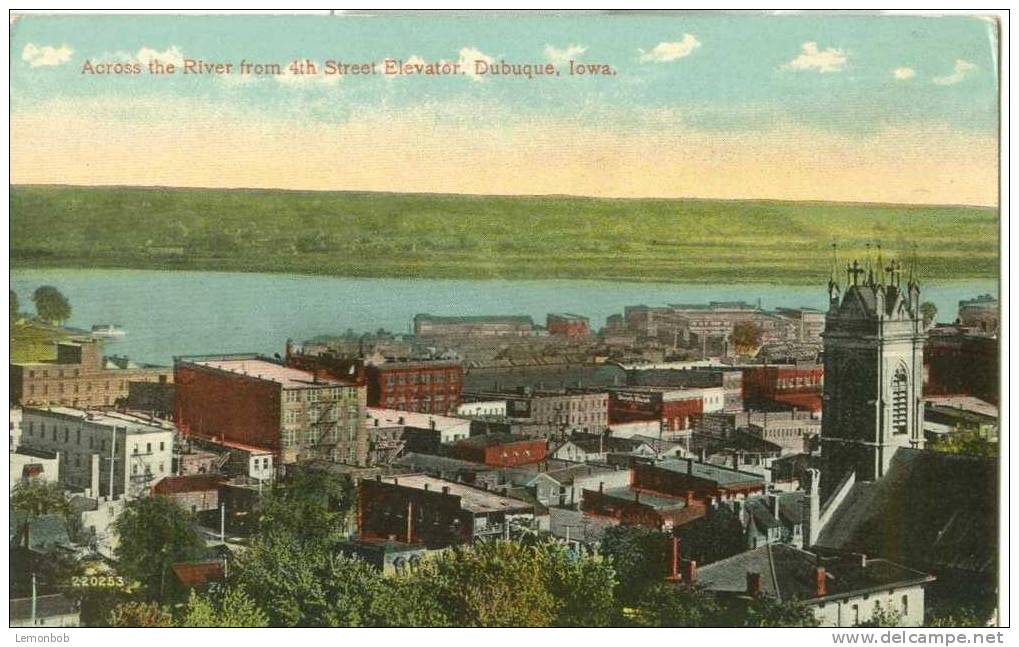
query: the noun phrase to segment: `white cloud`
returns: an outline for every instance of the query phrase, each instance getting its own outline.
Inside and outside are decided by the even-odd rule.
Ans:
[[[978,69],[977,65],[971,62],[959,58],[955,63],[953,73],[947,76],[937,77],[933,79],[934,83],[940,85],[952,85],[961,82],[972,71]]]
[[[821,73],[829,73],[840,72],[845,66],[848,60],[848,56],[843,50],[829,47],[821,51],[816,42],[804,42],[801,47],[801,53],[782,67],[797,70],[815,70]]]
[[[914,69],[909,67],[900,67],[893,70],[892,74],[896,80],[907,80],[915,77],[916,73]]]
[[[275,80],[285,87],[296,88],[301,88],[314,87],[315,85],[324,86],[333,86],[339,83],[343,75],[337,74],[325,74],[323,65],[313,61],[315,67],[316,73],[296,73],[291,69],[290,65],[283,65],[283,73],[274,76]]]
[[[74,50],[65,44],[57,48],[50,46],[38,46],[29,42],[22,50],[22,59],[32,67],[53,66],[60,65],[69,61],[74,51]]]
[[[695,36],[688,33],[684,33],[682,40],[673,42],[660,42],[655,47],[648,51],[639,48],[641,62],[671,62],[689,56],[697,48],[702,45]]]
[[[476,48],[470,47],[463,47],[459,52],[459,63],[461,68],[470,79],[481,82],[484,78],[477,74],[475,68],[475,61],[482,61],[491,64],[494,60]]]
[[[171,46],[163,51],[159,51],[148,47],[143,47],[137,51],[133,58],[144,65],[148,65],[151,61],[157,61],[163,64],[172,64],[179,67],[183,65],[184,57],[178,46]]]
[[[572,44],[564,49],[560,50],[551,45],[546,45],[544,52],[545,56],[553,63],[565,65],[568,61],[576,58],[586,52],[588,48],[585,46]]]

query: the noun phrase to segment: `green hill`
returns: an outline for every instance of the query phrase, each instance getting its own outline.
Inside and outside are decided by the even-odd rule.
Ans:
[[[193,269],[389,277],[478,278],[562,278],[702,282],[816,282],[830,271],[831,239],[838,239],[842,256],[863,252],[867,242],[880,241],[887,253],[909,254],[915,244],[918,263],[927,279],[992,277],[998,274],[998,212],[991,208],[797,202],[639,199],[623,200],[557,196],[512,197],[455,195],[106,187],[12,186],[10,196],[11,266],[17,267]]]

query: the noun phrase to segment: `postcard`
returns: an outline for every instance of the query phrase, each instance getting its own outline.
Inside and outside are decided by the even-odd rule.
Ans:
[[[1001,480],[1001,213],[1000,64],[1009,57],[1000,13],[372,11],[320,11],[267,13],[13,12],[10,23],[10,622],[19,639],[46,634],[74,641],[90,628],[425,627],[829,628],[838,642],[870,627],[901,643],[921,628],[963,628],[981,642],[1005,624]]]

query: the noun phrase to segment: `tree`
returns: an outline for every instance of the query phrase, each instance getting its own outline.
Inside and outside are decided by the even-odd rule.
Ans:
[[[268,616],[242,591],[235,588],[228,588],[216,601],[211,594],[200,595],[192,589],[184,613],[179,623],[180,627],[268,627]]]
[[[858,624],[857,627],[880,628],[889,628],[901,626],[903,618],[902,614],[889,608],[885,609],[879,602],[875,602],[875,607],[870,619]]]
[[[928,301],[920,304],[920,312],[922,316],[924,327],[929,327],[935,322],[937,314],[937,306],[933,303]]]
[[[651,586],[636,606],[636,612],[633,616],[634,625],[648,627],[709,627],[722,625],[720,618],[722,610],[713,595],[697,587],[677,586],[664,582],[659,582]]]
[[[495,541],[457,547],[441,555],[435,562],[435,578],[436,592],[442,606],[449,610],[456,627],[549,627],[556,621],[556,601],[549,588],[543,562],[536,548],[516,542]]]
[[[615,589],[617,585],[614,568],[608,559],[597,553],[573,553],[562,544],[550,541],[539,544],[537,548],[544,563],[542,570],[548,579],[548,586],[557,604],[554,625],[562,627],[600,627],[609,626],[613,623],[615,610]]]
[[[959,607],[931,614],[925,626],[934,627],[952,628],[955,627],[988,627],[990,614],[978,612],[976,608],[972,607]]]
[[[935,451],[953,454],[961,454],[991,458],[998,458],[998,444],[990,441],[976,432],[970,431],[961,431],[957,430],[931,442],[929,448]]]
[[[262,501],[259,507],[260,530],[263,534],[282,533],[289,534],[303,543],[331,542],[343,536],[350,513],[355,504],[356,494],[353,482],[350,478],[323,471],[305,469],[296,472],[284,481],[276,483],[271,491]]]
[[[35,290],[32,297],[38,317],[44,321],[52,323],[61,323],[70,318],[72,310],[67,298],[56,288],[52,286],[41,286]]]
[[[601,544],[601,551],[610,560],[614,568],[618,584],[616,597],[623,606],[634,606],[642,599],[648,590],[666,577],[669,572],[671,540],[667,533],[640,526],[620,526],[607,528]]]
[[[762,331],[756,324],[751,321],[742,321],[734,324],[732,333],[730,338],[737,352],[741,354],[750,354],[760,348],[762,336]]]
[[[378,588],[372,600],[370,612],[372,626],[383,627],[451,627],[455,626],[448,610],[443,607],[435,593],[434,579],[436,575],[434,565],[429,563],[423,565],[413,573],[401,574],[385,579],[382,586]]]
[[[748,604],[740,618],[728,626],[759,627],[818,627],[819,622],[811,609],[800,603],[793,601],[779,601],[770,595],[764,594],[756,597]]]
[[[163,601],[170,569],[173,564],[201,558],[205,552],[205,544],[196,527],[192,515],[170,498],[155,496],[138,499],[127,504],[124,510],[114,523],[114,529],[119,538],[115,556],[124,575],[137,580],[145,586],[150,598]]]
[[[167,609],[154,602],[127,602],[116,605],[111,611],[108,622],[109,626],[121,628],[142,628],[173,627],[172,615]]]
[[[279,531],[260,534],[244,552],[237,557],[228,584],[244,592],[254,604],[265,612],[271,626],[296,627],[324,627],[363,626],[371,624],[373,599],[383,577],[365,562],[336,555],[333,549],[321,543],[303,541],[291,533]]]
[[[13,510],[24,512],[30,519],[49,514],[58,514],[65,518],[69,516],[71,512],[70,505],[64,493],[63,487],[58,483],[45,481],[38,479],[30,479],[16,484],[11,493],[10,505]]]
[[[12,289],[9,292],[9,307],[10,325],[14,325],[19,317],[19,301],[16,293]]]

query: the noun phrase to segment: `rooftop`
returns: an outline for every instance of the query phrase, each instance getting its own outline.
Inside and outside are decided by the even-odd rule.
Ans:
[[[244,375],[256,379],[278,383],[285,389],[300,389],[345,386],[349,384],[332,378],[324,377],[317,377],[312,373],[298,369],[288,367],[257,357],[232,357],[184,360],[193,364],[226,372]]]
[[[652,464],[658,468],[680,473],[689,473],[696,477],[712,481],[721,486],[740,484],[763,484],[763,478],[758,475],[710,464],[698,462],[692,459],[665,459]]]
[[[172,571],[177,580],[183,585],[188,587],[201,586],[212,580],[222,579],[224,576],[224,567],[223,562],[217,560],[208,562],[188,563],[173,564]]]
[[[761,576],[762,591],[780,601],[803,600],[819,600],[926,582],[934,579],[928,575],[883,559],[863,559],[859,556],[826,560],[813,553],[799,549],[787,544],[771,544],[738,554],[703,567],[698,572],[698,583],[712,591],[742,594],[747,590],[747,573],[755,573]],[[826,595],[817,596],[816,581],[818,565],[825,567]]]
[[[37,596],[35,602],[35,611],[37,619],[64,615],[78,614],[75,602],[61,593],[54,594]],[[26,620],[32,617],[32,597],[25,598],[14,598],[9,601],[9,611],[10,619]]]
[[[533,317],[525,315],[493,315],[471,316],[439,316],[423,313],[414,315],[414,321],[426,321],[442,323],[508,323],[533,325]]]
[[[448,494],[459,497],[462,508],[474,513],[483,513],[533,509],[533,506],[521,501],[467,485],[424,475],[406,475],[395,477],[383,477],[382,481],[405,487],[422,490],[427,489],[434,492],[442,492],[444,488],[448,488]]]
[[[633,502],[648,506],[656,510],[678,510],[686,507],[685,499],[668,497],[642,490],[635,490],[629,487],[621,487],[619,488],[608,488],[603,491],[603,495],[618,499]]]
[[[506,433],[496,433],[475,436],[455,442],[457,446],[480,447],[489,447],[524,442],[530,443],[538,439],[532,437]]]
[[[24,407],[24,413],[35,413],[51,415],[82,422],[87,422],[92,424],[125,428],[128,434],[142,434],[174,431],[175,427],[171,422],[155,418],[149,418],[113,410],[84,410],[61,406],[49,406],[47,407]]]
[[[378,427],[411,427],[425,429],[431,429],[434,422],[434,428],[439,431],[471,425],[469,419],[433,414],[368,407],[366,411],[367,419],[371,421],[378,421]]]

